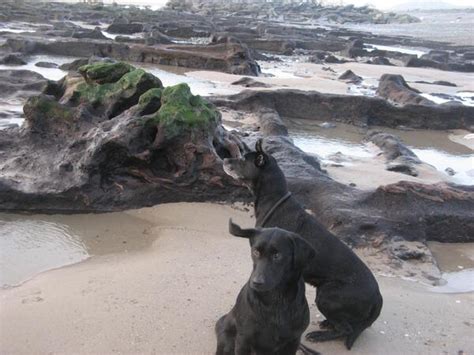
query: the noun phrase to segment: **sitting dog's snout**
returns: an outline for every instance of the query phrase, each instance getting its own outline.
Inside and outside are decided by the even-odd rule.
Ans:
[[[262,276],[264,275],[256,275],[258,276],[254,276],[251,280],[251,286],[254,290],[259,291],[263,291],[266,287],[266,282],[264,277]]]

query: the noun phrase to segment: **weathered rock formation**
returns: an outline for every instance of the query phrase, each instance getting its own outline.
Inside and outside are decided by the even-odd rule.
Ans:
[[[88,57],[93,56],[113,58],[117,60],[179,66],[220,71],[235,74],[257,76],[260,70],[258,64],[253,60],[249,51],[245,46],[237,44],[191,45],[164,45],[150,46],[135,44],[129,44],[98,40],[65,39],[61,38],[54,41],[45,40],[40,38],[11,35],[2,49],[4,49],[29,55],[38,54],[65,55],[80,57]]]
[[[395,104],[404,105],[408,104],[421,105],[433,105],[434,103],[420,95],[419,91],[409,86],[401,75],[385,74],[380,78],[378,88],[376,92],[378,96],[385,98],[390,102]]]
[[[276,111],[262,110],[256,112],[257,106],[252,106],[251,112],[258,115],[258,124],[261,128],[259,133],[241,137],[251,147],[259,136],[265,137],[264,149],[275,157],[287,178],[290,190],[294,196],[316,215],[319,220],[331,230],[348,242],[357,245],[390,245],[393,239],[423,242],[429,240],[445,242],[461,242],[474,241],[474,188],[470,186],[462,186],[444,183],[430,185],[403,181],[394,184],[384,185],[372,191],[362,191],[332,180],[321,168],[317,158],[305,153],[295,146],[282,128],[282,120]],[[385,149],[388,158],[390,151],[417,160],[398,146],[395,150]]]
[[[381,149],[382,153],[386,160],[386,169],[390,171],[394,171],[413,176],[418,176],[417,166],[423,162],[397,137],[388,133],[375,131],[377,132],[372,132],[368,135],[367,139]]]
[[[284,89],[268,91],[244,91],[238,94],[227,97],[217,97],[212,100],[217,105],[230,107],[239,110],[252,110],[257,111],[264,107],[273,109],[283,117],[290,117],[322,121],[341,122],[365,127],[376,126],[395,127],[403,126],[413,128],[446,129],[462,128],[474,131],[474,107],[459,105],[417,105],[409,104],[402,106],[396,106],[379,97],[354,96],[327,94],[314,91],[306,91]]]
[[[186,84],[163,88],[159,79],[144,71],[123,63],[98,63],[80,67],[81,76],[70,74],[58,82],[50,82],[41,95],[31,97],[24,107],[26,121],[22,128],[0,131],[0,209],[6,211],[78,212],[93,211],[108,211],[175,201],[229,201],[238,197],[245,198],[245,190],[234,183],[222,170],[221,157],[238,155],[238,143],[220,126],[220,115],[214,106],[198,96],[193,96]]]

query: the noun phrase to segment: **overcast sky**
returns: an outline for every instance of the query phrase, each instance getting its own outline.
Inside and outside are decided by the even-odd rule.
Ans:
[[[400,4],[408,2],[415,2],[419,3],[428,2],[436,2],[433,0],[382,0],[343,0],[343,4],[354,4],[360,6],[370,4],[382,9],[389,9],[394,6]],[[166,4],[167,0],[116,0],[116,2],[125,4],[143,4],[158,5],[162,5]],[[466,6],[473,6],[474,0],[447,0],[442,2],[448,2],[455,5]],[[340,0],[326,0],[327,2],[340,3]],[[113,0],[104,0],[105,3],[111,3]]]

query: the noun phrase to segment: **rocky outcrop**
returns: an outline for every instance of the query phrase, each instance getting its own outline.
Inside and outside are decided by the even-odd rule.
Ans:
[[[0,70],[0,91],[2,94],[2,99],[6,99],[12,95],[18,95],[19,92],[38,92],[42,90],[46,85],[47,81],[43,76],[35,72],[27,70]]]
[[[377,91],[377,95],[386,99],[392,103],[400,105],[405,105],[409,104],[418,105],[433,105],[434,103],[420,95],[419,91],[410,87],[401,75],[385,74],[379,79],[379,85]]]
[[[347,70],[342,74],[340,75],[338,79],[345,82],[350,83],[358,84],[362,82],[363,80],[363,78],[357,75],[353,72],[351,70]]]
[[[268,91],[248,91],[226,97],[217,97],[213,99],[214,103],[220,106],[225,106],[240,110],[253,110],[257,111],[264,107],[274,109],[283,117],[288,117],[322,121],[339,122],[365,127],[375,126],[396,127],[403,126],[413,128],[445,129],[462,128],[474,131],[474,107],[459,105],[417,105],[409,104],[402,106],[396,106],[379,97],[353,96],[329,94],[325,94],[318,92],[283,89]]]
[[[27,64],[25,60],[23,59],[21,55],[15,54],[8,54],[1,58],[0,59],[0,64],[15,66],[27,65],[25,64]]]
[[[159,79],[144,71],[122,63],[97,63],[80,67],[80,75],[70,74],[58,82],[50,82],[41,95],[30,98],[24,106],[26,121],[22,128],[0,131],[0,210],[6,211],[79,212],[116,210],[175,201],[229,201],[235,198],[246,199],[245,189],[238,186],[223,171],[221,158],[239,154],[239,142],[222,128],[219,113],[214,106],[198,96],[193,95],[186,83],[164,88]]]
[[[379,132],[371,132],[366,139],[371,142],[381,149],[382,153],[386,160],[386,170],[398,172],[413,176],[418,176],[417,166],[423,162],[400,140],[400,138],[389,133]]]
[[[104,57],[135,62],[151,63],[220,71],[235,74],[257,76],[260,70],[258,65],[253,59],[249,51],[245,46],[237,44],[191,45],[168,45],[150,46],[119,43],[110,43],[110,41],[70,39],[59,39],[55,41],[48,41],[32,37],[28,38],[11,35],[4,48],[26,54],[37,54],[66,55],[78,57],[88,57],[93,56]]]
[[[271,85],[258,81],[248,77],[244,77],[240,79],[231,83],[231,85],[236,85],[243,86],[248,88],[251,87],[255,87],[266,88],[271,87]]]
[[[413,253],[402,246],[404,240],[423,242],[429,240],[445,242],[463,242],[474,241],[474,188],[470,186],[460,186],[444,183],[430,185],[403,181],[394,184],[384,185],[372,191],[362,191],[335,181],[322,170],[318,158],[313,155],[308,155],[295,146],[282,129],[272,130],[261,127],[258,134],[242,135],[248,146],[253,146],[259,135],[264,137],[264,149],[275,157],[286,175],[290,191],[307,209],[311,210],[322,223],[346,241],[354,245],[373,245],[394,247],[397,257],[411,259],[423,256],[417,253]],[[395,155],[416,161],[416,157],[412,155],[399,144],[392,149],[389,145],[385,147],[381,143],[387,158],[396,159]],[[258,125],[265,121],[267,125],[272,126],[271,121],[279,128],[282,123],[281,117],[274,111],[259,111]],[[390,137],[373,136],[374,141],[386,142]],[[256,113],[254,105],[250,112]],[[392,243],[393,239],[399,242]]]
[[[107,28],[107,32],[115,34],[134,34],[139,32],[143,32],[144,28],[143,24],[139,23],[120,23],[114,22]]]

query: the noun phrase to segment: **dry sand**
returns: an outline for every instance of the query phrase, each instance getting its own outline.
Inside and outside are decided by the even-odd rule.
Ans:
[[[79,264],[43,273],[21,286],[0,291],[1,306],[0,319],[0,352],[4,354],[211,354],[215,349],[214,322],[232,307],[238,292],[248,277],[251,267],[248,242],[242,239],[230,237],[227,233],[227,221],[229,217],[246,226],[254,224],[251,215],[241,208],[212,204],[170,204],[125,213],[142,220],[150,237],[155,238],[149,247],[131,252],[103,253]],[[472,337],[474,330],[474,294],[442,294],[430,293],[425,285],[377,275],[384,298],[384,308],[378,321],[359,338],[350,354],[458,354],[461,350],[466,354],[474,353]],[[324,354],[347,354],[340,341],[311,345]],[[309,330],[317,329],[315,323],[322,318],[313,305],[314,288],[307,288],[307,294],[311,309],[311,323]],[[365,259],[374,270],[377,255]]]

